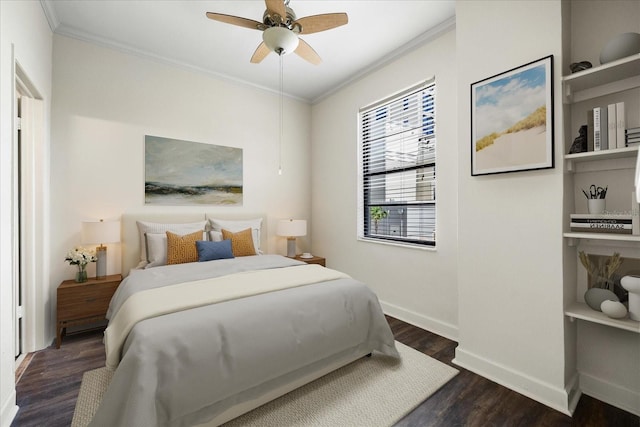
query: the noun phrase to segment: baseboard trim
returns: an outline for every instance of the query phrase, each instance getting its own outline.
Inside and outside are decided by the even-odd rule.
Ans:
[[[577,372],[574,373],[568,382],[565,388],[568,396],[568,408],[571,414],[574,413],[581,396],[582,396],[582,392],[579,386],[579,377]]]
[[[640,393],[636,392],[588,374],[580,373],[579,384],[583,394],[587,395],[640,417]]]
[[[453,341],[458,342],[458,330],[457,326],[440,321],[400,307],[383,301],[380,301],[381,306],[385,314],[387,314],[393,317],[436,334],[444,337]]]
[[[555,387],[524,374],[486,359],[458,347],[456,349],[455,357],[453,363],[521,394],[569,416],[573,415],[569,405],[569,395],[572,394],[568,390]]]
[[[3,404],[2,409],[0,413],[0,426],[5,427],[10,427],[13,421],[17,414],[19,408],[16,404],[16,392],[14,387],[12,392]]]

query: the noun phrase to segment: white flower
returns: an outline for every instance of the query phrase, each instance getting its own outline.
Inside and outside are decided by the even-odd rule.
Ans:
[[[76,247],[69,251],[66,256],[65,261],[68,261],[70,265],[79,265],[84,266],[88,263],[97,261],[97,258],[95,254],[95,250],[91,249],[87,249],[83,247]]]

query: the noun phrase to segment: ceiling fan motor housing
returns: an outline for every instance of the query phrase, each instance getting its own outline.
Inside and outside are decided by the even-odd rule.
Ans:
[[[268,9],[264,11],[263,18],[263,22],[267,27],[278,26],[282,26],[287,28],[292,29],[293,22],[297,19],[295,12],[291,8],[287,6],[286,9],[286,17],[281,17],[279,14],[275,13],[272,15]]]

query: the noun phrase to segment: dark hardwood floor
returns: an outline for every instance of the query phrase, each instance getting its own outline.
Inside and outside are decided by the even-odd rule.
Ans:
[[[567,416],[451,363],[457,343],[393,318],[387,318],[397,340],[459,370],[459,374],[396,425],[400,427],[414,426],[418,427],[435,426],[443,427],[464,426],[521,426],[640,427],[640,418],[587,396],[582,397],[572,418]],[[105,360],[101,331],[65,337],[61,348],[57,350],[54,346],[35,353],[17,385],[17,403],[20,409],[11,427],[45,426],[49,427],[70,426],[83,372],[104,366]]]

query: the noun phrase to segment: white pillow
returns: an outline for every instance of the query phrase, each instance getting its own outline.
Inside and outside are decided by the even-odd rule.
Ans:
[[[206,240],[206,235],[205,228],[208,221],[204,220],[202,221],[187,223],[158,223],[141,221],[137,221],[137,225],[139,232],[140,254],[140,267],[146,265],[148,258],[146,248],[146,240],[145,236],[147,233],[154,234],[164,234],[168,231],[177,234],[184,235],[192,233],[199,230],[203,230],[203,240]]]
[[[146,236],[147,263],[144,268],[150,268],[167,264],[167,238],[166,233],[146,233],[145,238]]]
[[[216,242],[221,241],[223,240],[223,236],[221,231],[218,231],[212,230],[210,231],[209,232],[209,241]]]
[[[245,230],[248,228],[252,228],[252,237],[254,244],[255,250],[257,254],[263,254],[260,249],[261,235],[261,226],[263,219],[261,218],[242,220],[228,220],[209,218],[210,225],[213,231],[221,232],[223,228],[233,233]]]

